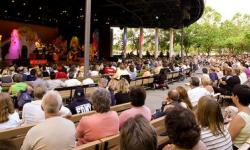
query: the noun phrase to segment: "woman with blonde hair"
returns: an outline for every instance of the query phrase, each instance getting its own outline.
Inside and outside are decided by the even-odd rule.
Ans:
[[[123,78],[118,82],[117,87],[117,93],[115,94],[116,104],[120,104],[130,102],[129,93],[129,84],[127,80]]]
[[[7,93],[0,93],[0,130],[2,129],[11,128],[19,126],[21,122],[18,113],[15,111],[14,106],[12,100],[9,94]]]
[[[184,108],[188,108],[188,109],[192,110],[193,108],[192,104],[188,96],[187,92],[185,88],[181,86],[179,86],[175,89],[177,90],[179,94],[179,98],[181,102],[181,104]]]
[[[203,87],[204,88],[211,94],[209,95],[213,95],[214,94],[214,90],[211,84],[212,84],[212,82],[210,78],[202,76],[204,77],[201,78],[201,82]]]
[[[201,128],[201,141],[206,144],[208,150],[232,150],[232,142],[231,137],[228,131],[224,126],[224,121],[223,117],[219,103],[209,96],[205,96],[201,97],[198,103],[197,112],[197,121]]]

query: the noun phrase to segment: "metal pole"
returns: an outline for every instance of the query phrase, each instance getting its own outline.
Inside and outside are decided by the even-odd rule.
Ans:
[[[174,38],[174,34],[173,29],[170,29],[170,43],[169,47],[170,45],[169,50],[169,54],[171,60],[173,55],[173,50]]]
[[[85,17],[85,49],[84,66],[84,78],[87,78],[88,77],[89,67],[90,49],[90,33],[91,17],[91,0],[86,0]]]
[[[142,58],[142,53],[143,39],[143,29],[141,26],[140,30],[140,34],[139,41],[140,39],[139,44],[139,58]]]
[[[157,28],[155,28],[155,47],[154,58],[157,59],[158,58],[158,54],[159,40],[158,35],[159,29]]]
[[[181,56],[182,60],[184,56],[183,50],[184,51],[183,47],[184,49],[183,43],[184,45],[183,41],[184,43],[184,36],[183,38],[184,34],[184,26],[181,30]]]
[[[127,37],[127,27],[124,27],[123,38],[123,51],[122,49],[123,53],[122,57],[125,58],[126,58],[126,51]]]

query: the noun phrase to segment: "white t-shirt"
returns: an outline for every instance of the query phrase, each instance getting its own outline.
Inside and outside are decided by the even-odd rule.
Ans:
[[[0,123],[0,130],[9,128],[13,128],[19,126],[21,122],[20,117],[19,119],[19,114],[16,112],[12,113],[14,114],[9,114],[9,120],[3,123]]]
[[[43,122],[45,120],[45,116],[44,112],[41,107],[42,101],[43,100],[35,100],[37,101],[33,101],[30,103],[26,103],[23,108],[22,115],[22,119],[23,117],[24,124],[33,124]],[[69,109],[63,106],[62,105],[60,112],[59,112],[61,116],[64,116],[71,115],[71,113]]]
[[[93,79],[89,78],[85,79],[82,81],[83,86],[84,85],[94,84],[94,83]]]
[[[247,80],[247,76],[245,72],[242,72],[239,76],[241,84],[245,84],[243,83],[247,82],[248,78]]]
[[[188,91],[188,95],[192,104],[193,108],[194,107],[198,104],[198,102],[201,97],[210,95],[210,93],[204,88],[200,87],[196,87]]]
[[[69,79],[65,81],[66,86],[68,87],[73,86],[77,86],[81,85],[81,82],[79,80],[75,79]]]

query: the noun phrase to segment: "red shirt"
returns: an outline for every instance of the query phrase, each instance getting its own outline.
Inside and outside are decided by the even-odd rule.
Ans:
[[[114,68],[109,67],[105,67],[104,70],[104,74],[114,74],[116,71],[115,72]]]
[[[57,79],[60,79],[67,78],[67,74],[64,72],[57,72],[55,75],[56,80]]]

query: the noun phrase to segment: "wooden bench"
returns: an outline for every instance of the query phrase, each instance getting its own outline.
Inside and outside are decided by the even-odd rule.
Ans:
[[[160,136],[161,133],[166,132],[165,125],[165,116],[158,118],[154,120],[153,120],[150,122],[151,124],[156,130],[158,136],[157,137],[158,141],[158,145],[161,145],[165,143],[169,140],[168,136]]]
[[[18,148],[20,148],[26,135],[30,128],[31,128],[35,125],[29,125],[25,126],[21,126],[13,129],[8,129],[0,131],[0,140],[6,140],[11,142]]]
[[[101,149],[102,144],[101,146],[102,142],[99,140],[95,140],[97,141],[90,142],[86,144],[79,146],[78,146],[72,149],[75,150],[101,150]]]
[[[29,130],[31,128],[36,125],[33,124],[31,125],[27,125],[14,128],[4,130],[0,131],[0,140],[7,140],[13,143],[16,147],[20,148],[22,144],[25,137],[25,136]],[[85,113],[73,115],[69,119],[76,124],[78,123],[83,116],[87,116],[96,113],[95,111],[90,111]],[[116,111],[119,113],[132,107],[131,103],[127,103],[123,104],[117,105],[111,107],[111,110]]]

